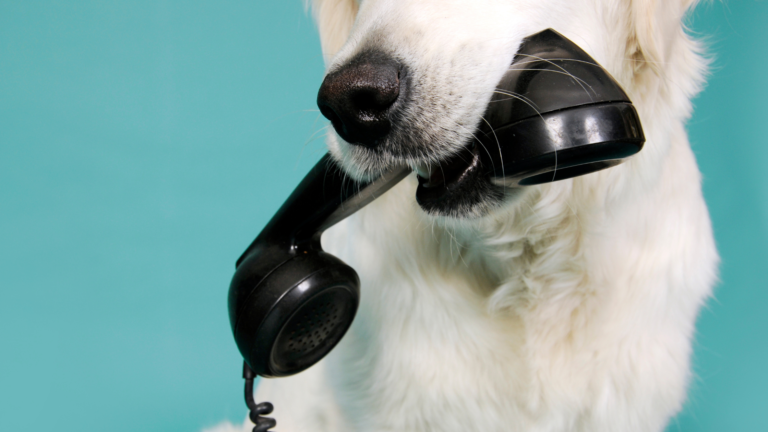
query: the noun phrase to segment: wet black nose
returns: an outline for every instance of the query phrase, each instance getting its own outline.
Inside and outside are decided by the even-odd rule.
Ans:
[[[372,147],[376,145],[389,133],[391,126],[390,117],[393,106],[400,96],[402,83],[402,67],[397,61],[385,54],[373,51],[360,54],[341,67],[326,76],[319,90],[317,102],[322,114],[331,121],[338,134],[349,143]]]

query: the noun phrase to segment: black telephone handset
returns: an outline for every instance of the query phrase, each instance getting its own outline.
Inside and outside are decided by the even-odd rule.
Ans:
[[[257,375],[268,377],[284,377],[303,371],[321,360],[341,339],[351,325],[359,303],[359,279],[354,269],[321,249],[320,238],[324,230],[352,214],[386,192],[409,174],[409,168],[393,170],[370,182],[351,181],[329,155],[325,155],[306,176],[237,262],[228,297],[229,316],[236,343],[244,359],[245,397],[256,432],[263,432],[275,426],[275,420],[260,416],[273,411],[270,403],[256,404],[253,399],[253,381]],[[555,31],[549,29],[526,38],[502,80],[484,116],[487,122],[480,125],[477,137],[499,151],[479,155],[489,176],[510,187],[535,185],[583,175],[616,165],[641,150],[645,141],[638,115],[624,91],[609,74],[578,46]]]

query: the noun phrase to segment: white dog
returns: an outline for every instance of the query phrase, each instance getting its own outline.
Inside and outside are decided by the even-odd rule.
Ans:
[[[604,432],[661,431],[681,408],[691,376],[690,359],[695,320],[716,279],[717,256],[708,213],[701,192],[701,178],[683,126],[691,112],[690,98],[699,90],[705,68],[698,44],[687,36],[681,21],[692,0],[313,0],[328,70],[335,70],[365,50],[376,49],[394,55],[408,66],[412,97],[402,121],[417,151],[408,157],[348,144],[335,132],[327,138],[332,153],[352,176],[371,176],[391,165],[406,164],[425,171],[470,141],[473,130],[523,38],[551,27],[581,46],[619,81],[639,111],[648,141],[643,151],[622,165],[582,177],[516,190],[498,202],[461,203],[427,212],[415,202],[416,176],[407,179],[381,198],[324,235],[324,248],[354,267],[361,276],[362,300],[355,322],[339,346],[321,363],[294,377],[261,381],[256,400],[273,402],[280,432],[406,431],[575,431]],[[248,421],[241,426],[222,425],[217,430],[250,430]]]

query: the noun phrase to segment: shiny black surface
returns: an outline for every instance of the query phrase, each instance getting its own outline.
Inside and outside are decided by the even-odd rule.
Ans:
[[[234,281],[230,289],[244,289],[249,291],[235,316],[236,323],[233,327],[234,337],[245,360],[257,374],[269,377],[285,376],[297,373],[312,365],[330,351],[341,338],[351,323],[359,302],[359,280],[355,271],[337,258],[322,251],[305,251],[281,265],[263,280],[244,284]],[[333,297],[336,312],[333,333],[312,341],[320,345],[302,351],[303,357],[297,356],[288,343],[283,343],[285,329],[292,327],[296,314],[328,295]],[[247,259],[240,267],[249,265]]]
[[[509,186],[528,186],[575,177],[617,165],[625,159],[641,150],[645,141],[639,117],[626,94],[606,70],[574,43],[552,29],[548,29],[525,39],[490,102],[479,128],[478,140],[485,149],[479,155],[485,168],[498,184]]]
[[[410,171],[406,169],[386,173],[374,181],[363,183],[351,181],[327,154],[311,170],[240,258],[229,289],[228,302],[230,322],[237,345],[247,364],[258,374],[264,376],[285,376],[299,372],[323,357],[341,338],[351,323],[359,301],[359,280],[355,271],[337,258],[324,252],[320,245],[320,237],[323,231],[366,205],[405,177]],[[314,338],[315,346],[303,351],[304,356],[300,359],[279,336],[285,327],[289,325],[294,314],[317,299],[331,297],[336,304],[337,318],[331,331],[321,339]]]
[[[496,147],[495,142],[504,143],[498,149],[498,159],[490,162],[494,177],[510,186],[527,186],[574,177],[614,166],[642,149],[644,139],[637,114],[630,103],[607,103],[609,104],[590,105],[548,113],[526,119],[498,129],[481,139],[489,149]],[[534,180],[528,178],[552,171],[552,176],[539,177]],[[581,164],[591,164],[579,170],[565,170]],[[612,163],[595,163],[608,161]]]
[[[574,43],[552,29],[548,29],[524,39],[508,70],[500,81],[487,109],[485,119],[496,129],[517,121],[549,112],[586,105],[610,102],[622,102],[631,103],[628,97],[619,85],[606,70]],[[485,124],[481,122],[481,128],[487,129]]]

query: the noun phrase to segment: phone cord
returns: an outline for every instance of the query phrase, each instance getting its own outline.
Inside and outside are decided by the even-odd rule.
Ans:
[[[256,375],[254,371],[244,362],[243,373],[243,377],[245,380],[245,400],[250,412],[249,416],[251,420],[255,425],[252,432],[266,432],[276,426],[276,419],[265,417],[260,416],[264,414],[270,414],[273,410],[273,405],[267,401],[256,405],[253,396],[253,386]]]

